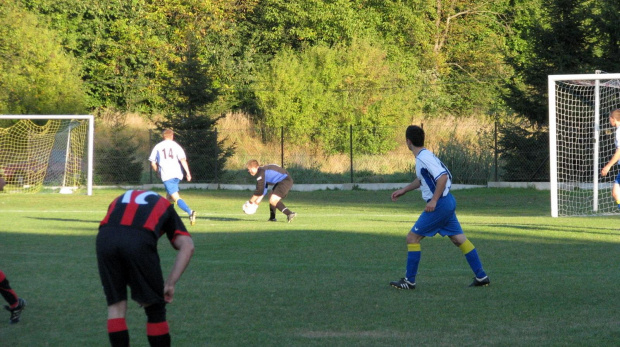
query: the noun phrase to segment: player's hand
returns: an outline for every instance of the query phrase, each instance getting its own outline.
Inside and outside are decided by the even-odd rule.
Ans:
[[[167,303],[171,303],[173,300],[173,299],[175,288],[174,286],[167,284],[166,284],[164,288],[164,299]]]
[[[606,166],[601,170],[601,176],[606,176],[608,173],[610,169]]]
[[[425,207],[425,211],[428,212],[433,212],[435,209],[436,205],[436,201],[430,200]]]
[[[402,191],[402,189],[396,191],[391,194],[391,200],[393,201],[397,201],[397,199],[401,196],[405,194],[406,193]]]
[[[393,201],[397,201],[398,197],[402,196],[402,192],[401,194],[400,190],[396,190],[398,191],[394,191],[391,195],[391,200]]]
[[[192,177],[190,173],[186,173],[186,179],[188,182],[191,181]]]

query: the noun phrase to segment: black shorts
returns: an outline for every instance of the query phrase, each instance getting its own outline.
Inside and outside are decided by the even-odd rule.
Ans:
[[[127,299],[127,286],[131,287],[131,298],[141,304],[148,304],[165,303],[163,295],[164,283],[159,256],[157,252],[157,238],[152,232],[128,227],[109,226],[100,229],[96,239],[96,249],[99,272],[108,306]]]
[[[288,176],[283,180],[274,185],[272,190],[272,194],[274,194],[280,197],[281,198],[285,198],[292,187],[293,185],[293,179]]]

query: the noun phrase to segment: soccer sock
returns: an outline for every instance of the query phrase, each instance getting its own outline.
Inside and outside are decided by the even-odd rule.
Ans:
[[[165,303],[159,303],[157,304],[153,304],[145,307],[145,312],[147,316],[147,338],[151,347],[167,347],[171,345],[171,338],[169,332],[169,326],[166,317],[166,312]]]
[[[276,207],[270,204],[269,206],[270,210],[270,219],[275,219],[276,217]]]
[[[0,293],[4,298],[9,305],[10,308],[14,308],[18,306],[18,297],[14,290],[11,289],[9,282],[4,273],[0,269]]]
[[[107,326],[109,338],[112,347],[126,347],[130,346],[129,341],[129,335],[127,326],[125,318],[117,318],[113,319],[109,319],[107,322]]]
[[[149,343],[151,347],[167,347],[171,345],[171,337],[169,333],[169,326],[166,320],[165,322],[151,323],[152,322],[147,323],[147,336]]]
[[[281,200],[276,204],[276,208],[286,215],[288,216],[289,215],[293,212],[291,211],[283,204]]]
[[[406,273],[406,277],[409,282],[415,283],[415,279],[418,271],[418,268],[421,257],[421,246],[418,242],[414,244],[407,244],[408,251],[407,256]]]
[[[466,259],[474,273],[477,278],[483,278],[487,276],[482,266],[479,256],[475,247],[468,239],[463,243],[459,247],[464,255],[465,255]]]
[[[192,213],[190,212],[192,211],[184,201],[183,199],[179,199],[178,201],[177,199],[177,205],[184,211],[188,214]]]

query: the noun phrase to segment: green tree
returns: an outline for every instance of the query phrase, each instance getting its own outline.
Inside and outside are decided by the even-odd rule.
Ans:
[[[49,29],[34,16],[15,3],[7,0],[0,0],[0,112],[16,114],[76,114],[85,112],[87,103],[87,97],[83,83],[80,76],[80,65],[72,56],[64,51],[55,32]]]
[[[604,66],[612,66],[617,64],[600,64],[607,59],[617,61],[617,57],[605,56],[600,53],[613,51],[607,43],[605,50],[601,49],[600,31],[592,28],[601,26],[599,21],[593,21],[596,12],[600,12],[603,2],[576,0],[539,0],[533,1],[513,0],[513,6],[509,14],[514,35],[510,36],[509,44],[511,49],[506,61],[514,68],[515,75],[507,81],[507,91],[504,96],[507,103],[513,110],[540,125],[546,124],[548,120],[547,89],[548,75],[561,74],[593,73]],[[607,42],[613,38],[613,31],[609,31],[609,27],[604,26],[608,32]],[[602,8],[609,8],[609,3]]]
[[[403,78],[398,71],[387,59],[385,51],[379,46],[368,41],[354,39],[351,45],[339,45],[333,48],[322,45],[312,46],[298,54],[290,49],[281,51],[270,64],[268,70],[257,78],[255,93],[264,124],[271,127],[285,127],[288,134],[295,143],[315,143],[328,153],[343,152],[349,148],[348,127],[353,126],[371,130],[358,132],[361,136],[354,141],[354,151],[361,153],[382,153],[392,148],[393,144],[388,136],[387,128],[399,122],[412,111],[412,105],[408,101],[409,88],[402,88]]]
[[[71,52],[83,62],[83,78],[92,97],[92,107],[111,107],[125,111],[136,111],[148,114],[170,111],[168,102],[175,97],[176,88],[172,80],[176,73],[172,70],[183,58],[191,39],[197,44],[196,54],[199,60],[210,63],[205,71],[216,87],[224,90],[213,103],[212,109],[223,110],[237,103],[234,98],[240,93],[235,83],[248,83],[243,77],[251,58],[239,53],[240,46],[237,42],[235,27],[253,7],[254,0],[241,2],[230,0],[194,0],[155,2],[143,0],[115,1],[83,0],[21,0],[30,11],[49,21],[50,26],[61,33],[62,43],[67,51]]]
[[[473,114],[500,102],[498,89],[504,79],[511,75],[511,69],[504,65],[506,25],[503,13],[508,1],[434,0],[417,1],[413,0],[397,1],[370,0],[336,1],[268,0],[260,2],[250,17],[248,32],[256,49],[269,57],[277,55],[283,47],[292,49],[297,52],[319,45],[334,47],[338,45],[351,45],[355,37],[382,43],[389,62],[401,66],[402,86],[411,88],[409,98],[411,103],[417,103],[426,115],[437,115],[450,113]]]
[[[95,156],[94,179],[96,183],[103,184],[137,184],[141,183],[144,159],[138,156],[138,150],[140,145],[131,132],[126,126],[121,118],[116,118],[113,124],[109,127],[98,128],[97,135],[98,140],[95,149]]]
[[[217,97],[218,89],[213,86],[213,81],[209,79],[206,72],[207,66],[199,61],[194,51],[194,46],[190,44],[183,60],[178,63],[173,69],[176,73],[174,80],[179,82],[175,84],[176,94],[176,100],[172,100],[174,106],[169,113],[165,113],[165,119],[156,124],[160,131],[167,128],[173,128],[176,134],[175,140],[183,146],[189,163],[191,163],[193,180],[197,182],[217,182],[222,175],[227,158],[234,154],[234,147],[226,147],[223,139],[219,139],[214,125],[220,117],[210,117],[208,111],[208,107]]]

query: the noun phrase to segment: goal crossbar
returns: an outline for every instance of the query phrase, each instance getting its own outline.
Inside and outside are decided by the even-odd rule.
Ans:
[[[88,121],[87,152],[87,170],[86,177],[87,195],[92,195],[93,185],[93,173],[94,137],[94,115],[0,115],[0,119],[21,120],[29,119],[30,120],[50,120],[54,119],[65,120],[84,120]]]

